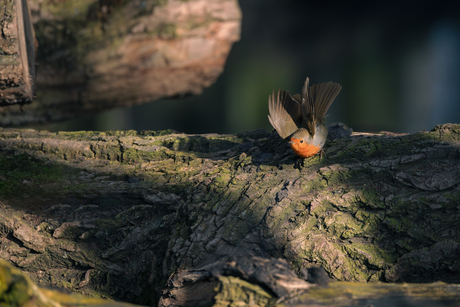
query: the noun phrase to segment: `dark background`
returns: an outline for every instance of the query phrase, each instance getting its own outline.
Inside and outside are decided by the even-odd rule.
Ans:
[[[450,122],[460,122],[460,1],[335,1],[331,2],[296,0],[240,0],[243,17],[241,40],[233,46],[224,71],[216,83],[199,96],[180,99],[161,100],[130,108],[115,109],[93,116],[60,123],[36,126],[34,128],[53,131],[66,130],[154,130],[171,129],[188,133],[234,133],[262,128],[271,129],[268,119],[267,97],[274,89],[283,88],[294,94],[300,92],[305,78],[309,76],[313,84],[328,81],[340,82],[343,89],[329,111],[328,123],[343,122],[355,131],[373,132],[378,131],[413,132],[432,129],[435,125]]]

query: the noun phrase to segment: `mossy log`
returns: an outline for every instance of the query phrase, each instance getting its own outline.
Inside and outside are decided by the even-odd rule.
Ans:
[[[240,306],[319,307],[371,306],[390,307],[398,306],[411,307],[428,306],[432,307],[451,306],[457,306],[460,302],[460,285],[439,282],[422,284],[412,283],[362,283],[333,281],[328,283],[316,278],[317,273],[323,271],[316,269],[310,270],[300,278],[293,273],[286,261],[280,259],[252,257],[236,257],[233,261],[227,262],[219,261],[203,267],[183,271],[176,274],[170,279],[158,306],[167,307],[211,306],[216,307]],[[303,279],[310,281],[309,275],[313,275],[313,282],[308,282]]]
[[[368,283],[334,282],[324,285],[308,283],[296,276],[290,269],[286,261],[253,257],[245,260],[241,259],[231,263],[218,262],[208,266],[212,271],[205,268],[184,271],[175,275],[167,284],[171,286],[165,292],[169,295],[161,299],[159,306],[211,306],[215,307],[234,306],[257,306],[302,307],[327,306],[331,307],[354,306],[376,306],[387,307],[400,306],[409,307],[428,306],[432,307],[457,306],[460,301],[460,285],[443,283],[421,284]],[[93,298],[74,293],[67,293],[59,289],[53,289],[36,286],[27,275],[0,259],[0,300],[3,305],[22,307],[88,307],[93,306],[116,307],[131,307],[140,306],[101,298]],[[275,289],[283,291],[288,295],[279,298],[272,290]],[[246,273],[252,273],[252,281],[247,279]],[[237,271],[224,272],[231,266]],[[243,267],[237,264],[243,262]]]
[[[274,296],[257,284],[252,284],[240,278],[229,276],[219,277],[219,283],[212,307],[243,306],[268,306],[291,307],[341,307],[358,306],[367,307],[371,306],[386,307],[402,306],[407,307],[414,307],[425,306],[433,307],[458,306],[460,299],[460,286],[456,284],[437,283],[423,284],[370,283],[332,282],[326,287],[312,287],[303,293],[287,302]]]
[[[5,0],[0,2],[0,27],[1,31],[0,40],[0,106],[29,103],[33,100],[35,80],[35,39],[34,32],[30,18],[30,13],[27,0]]]
[[[260,130],[233,135],[189,135],[170,131],[66,132],[53,133],[30,130],[0,130],[0,231],[0,256],[26,272],[38,284],[55,286],[92,295],[96,294],[141,304],[154,304],[162,295],[164,286],[171,274],[234,256],[250,256],[284,258],[296,272],[312,266],[322,266],[333,280],[365,282],[460,282],[459,241],[460,125],[446,124],[416,134],[360,133],[333,139],[341,127],[334,128],[325,148],[325,157],[315,156],[301,164],[285,142],[276,134]]]
[[[20,113],[19,108],[10,107],[0,108],[0,123],[1,127],[62,120],[90,114],[106,109],[134,105],[164,98],[199,94],[207,87],[214,83],[223,70],[226,59],[234,42],[239,40],[242,15],[237,0],[145,0],[141,1],[99,0],[65,1],[44,0],[29,0],[36,37],[40,46],[37,52],[37,96],[34,103],[24,108],[25,114]]]
[[[12,266],[5,261],[0,259],[0,302],[2,306],[15,307],[78,307],[93,306],[116,307],[134,307],[134,305],[127,303],[116,302],[99,298],[92,298],[76,294],[71,294],[55,289],[49,289],[37,287],[30,279],[27,275]]]

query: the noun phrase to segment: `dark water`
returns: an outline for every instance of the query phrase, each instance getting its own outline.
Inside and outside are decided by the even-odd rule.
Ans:
[[[337,1],[329,2],[297,0],[240,0],[243,17],[241,41],[234,45],[227,62],[225,70],[216,83],[199,96],[176,100],[165,100],[148,103],[137,107],[111,110],[92,117],[39,127],[51,130],[114,130],[125,129],[148,130],[171,129],[189,133],[233,133],[261,128],[271,129],[267,116],[267,98],[273,89],[284,88],[293,93],[299,92],[307,75],[313,84],[328,81],[335,81],[342,85],[343,89],[329,111],[328,123],[342,122],[357,131],[377,131],[412,132],[431,129],[437,124],[460,121],[460,1]]]

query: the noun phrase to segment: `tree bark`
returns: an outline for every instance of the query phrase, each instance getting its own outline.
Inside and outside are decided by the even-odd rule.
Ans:
[[[27,1],[25,0],[5,0],[0,3],[0,22],[1,26],[0,47],[0,106],[29,103],[33,100],[35,79],[35,39],[34,32],[30,18],[30,14]]]
[[[88,294],[98,294],[136,303],[153,304],[162,296],[165,282],[173,273],[236,257],[284,258],[296,272],[312,266],[322,266],[333,280],[367,282],[430,282],[434,281],[459,282],[458,256],[460,252],[459,237],[460,125],[445,124],[416,134],[355,133],[349,137],[338,127],[332,128],[323,159],[316,156],[300,164],[286,143],[276,134],[260,130],[233,135],[185,135],[170,131],[73,132],[48,133],[31,130],[0,130],[0,194],[2,198],[0,217],[0,256],[29,274],[34,281],[42,285],[53,285]]]
[[[183,271],[176,274],[169,280],[163,296],[160,301],[159,306],[166,307],[176,307],[202,306],[206,304],[216,307],[235,306],[260,306],[319,307],[372,306],[390,307],[397,306],[413,307],[424,306],[436,307],[447,306],[456,306],[460,301],[460,285],[456,284],[436,283],[427,284],[389,283],[376,283],[332,282],[308,282],[303,279],[315,279],[317,273],[323,271],[316,269],[311,269],[300,278],[290,270],[289,266],[285,260],[254,257],[248,258],[237,258],[232,261],[226,262],[219,261],[207,266]]]
[[[441,283],[419,284],[367,283],[333,282],[321,285],[307,282],[296,276],[285,261],[277,259],[266,259],[253,257],[225,263],[218,262],[204,268],[184,271],[174,275],[169,281],[159,306],[212,306],[216,307],[233,306],[276,306],[307,307],[377,306],[387,307],[400,306],[411,307],[426,306],[434,307],[457,306],[460,299],[460,285]],[[137,305],[98,298],[94,298],[47,288],[38,287],[22,272],[0,259],[0,280],[3,284],[0,288],[0,298],[10,306],[54,307],[59,306],[80,306],[133,307]]]
[[[76,294],[71,294],[55,289],[40,288],[35,285],[26,274],[15,268],[0,258],[0,299],[4,306],[37,307],[46,307],[77,306],[81,307],[92,306],[121,307],[134,307],[136,306],[128,303],[116,302],[105,299],[88,297]]]
[[[47,122],[68,119],[115,107],[135,105],[163,98],[199,94],[207,87],[214,83],[223,70],[226,59],[234,42],[240,39],[241,12],[237,0],[194,0],[190,1],[170,0],[122,1],[118,0],[54,1],[29,0],[37,39],[40,45],[37,55],[38,70],[37,79],[37,99],[24,110],[26,114],[20,113],[17,108],[0,108],[0,125],[7,126]]]

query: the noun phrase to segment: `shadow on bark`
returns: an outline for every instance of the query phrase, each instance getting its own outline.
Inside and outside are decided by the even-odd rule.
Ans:
[[[245,256],[276,257],[287,259],[295,270],[322,265],[333,279],[351,281],[459,282],[459,210],[458,206],[460,174],[459,157],[460,128],[456,125],[441,125],[431,131],[411,135],[379,134],[360,134],[329,140],[326,146],[326,158],[315,157],[306,161],[303,167],[295,167],[296,157],[276,134],[261,130],[233,135],[187,135],[168,132],[74,132],[52,133],[29,130],[0,130],[0,191],[2,198],[0,255],[28,273],[34,281],[89,294],[98,294],[136,303],[151,304],[158,301],[167,280],[173,273],[231,257]]]

